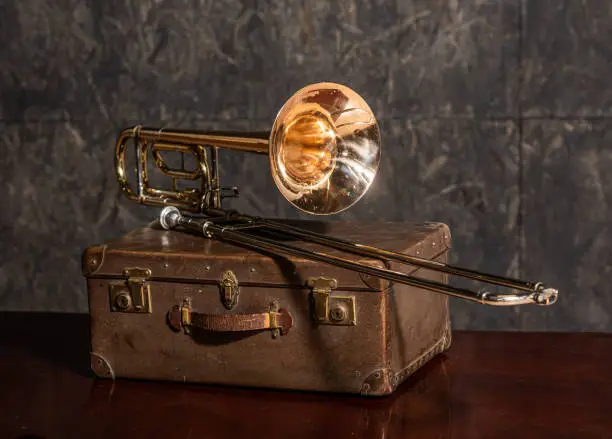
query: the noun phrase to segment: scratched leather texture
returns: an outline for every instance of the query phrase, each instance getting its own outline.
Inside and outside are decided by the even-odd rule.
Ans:
[[[334,2],[270,1],[109,0],[6,0],[0,4],[0,182],[3,192],[0,214],[0,310],[87,311],[86,287],[80,274],[80,255],[85,247],[120,235],[154,218],[158,210],[130,204],[118,195],[112,168],[112,147],[119,130],[136,122],[159,127],[268,130],[280,106],[295,90],[314,81],[337,81],[352,87],[367,100],[380,121],[383,148],[381,169],[370,192],[352,209],[332,220],[438,221],[448,224],[454,234],[450,262],[495,273],[548,282],[562,291],[554,308],[492,308],[450,299],[454,328],[492,330],[612,330],[610,295],[606,287],[612,259],[608,226],[610,188],[607,177],[610,100],[607,44],[612,16],[606,1],[558,2],[547,0],[444,1],[440,0]],[[241,198],[230,205],[251,214],[287,218],[305,218],[285,202],[274,187],[265,158],[226,152],[220,167],[225,184],[240,184]]]
[[[198,252],[199,238],[190,234],[177,234],[152,224],[101,246],[90,247],[83,256],[83,271],[87,278],[90,309],[93,370],[118,377],[214,383],[247,386],[326,391],[370,395],[388,394],[434,356],[447,349],[451,343],[448,303],[446,296],[429,294],[421,289],[410,286],[378,282],[337,267],[328,267],[296,256],[278,257],[213,241]],[[384,227],[370,227],[362,222],[336,222],[324,224],[302,224],[309,229],[319,229],[344,239],[362,238],[366,245],[386,245],[395,251],[445,262],[450,241],[449,229],[441,223],[409,228],[400,223],[381,223]],[[356,325],[335,326],[313,322],[310,290],[304,287],[308,278],[323,276],[337,279],[337,286],[329,296],[353,296]],[[111,312],[108,294],[109,285],[126,285],[121,278],[125,264],[151,268],[151,312],[144,314]],[[273,338],[269,330],[254,330],[271,310],[272,303],[290,315],[293,322],[283,335]],[[237,301],[230,311],[221,303],[218,284],[222,272],[231,269],[241,285]],[[176,330],[176,309],[187,296],[192,306],[190,335]],[[442,283],[446,275],[429,270],[420,270],[404,265],[392,269]],[[223,332],[210,331],[210,321],[224,328]],[[380,265],[380,261],[364,258],[364,263]],[[315,244],[303,244],[304,248],[317,249]],[[287,319],[279,316],[279,324]],[[100,368],[100,361],[109,366]]]

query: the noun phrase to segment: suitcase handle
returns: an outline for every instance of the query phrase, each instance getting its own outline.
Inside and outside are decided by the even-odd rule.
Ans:
[[[293,320],[291,314],[285,309],[273,309],[267,312],[254,314],[204,314],[192,311],[190,303],[187,299],[182,306],[175,306],[171,307],[167,314],[168,322],[171,328],[177,332],[182,329],[189,333],[189,328],[197,328],[203,330],[217,332],[230,332],[249,331],[270,330],[281,335],[286,335],[292,326]]]

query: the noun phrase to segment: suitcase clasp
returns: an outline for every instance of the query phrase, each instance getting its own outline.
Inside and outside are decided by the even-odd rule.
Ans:
[[[226,309],[231,310],[237,304],[239,293],[239,286],[237,278],[231,270],[228,270],[223,273],[222,278],[219,285],[220,287],[221,299],[222,303]]]
[[[317,278],[310,277],[307,281],[307,286],[312,289],[311,297],[312,307],[312,314],[315,321],[322,324],[350,326],[356,326],[355,298],[352,296],[330,296],[333,289],[337,288],[337,280],[323,277]]]
[[[110,298],[111,310],[115,312],[136,313],[151,313],[151,307],[150,288],[148,282],[151,273],[151,269],[131,268],[126,268],[123,273],[127,278],[126,284],[110,284]]]

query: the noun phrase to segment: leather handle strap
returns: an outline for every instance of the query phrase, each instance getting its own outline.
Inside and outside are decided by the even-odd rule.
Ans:
[[[197,328],[208,331],[219,332],[257,331],[262,330],[278,330],[281,335],[285,335],[292,326],[292,317],[286,309],[255,314],[231,314],[225,315],[194,313],[188,303],[181,306],[173,306],[168,312],[168,322],[171,328],[177,331],[190,328]]]

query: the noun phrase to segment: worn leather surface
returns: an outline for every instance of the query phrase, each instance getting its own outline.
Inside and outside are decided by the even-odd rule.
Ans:
[[[356,393],[377,395],[391,393],[399,383],[434,355],[447,348],[449,322],[446,296],[409,287],[364,281],[358,274],[332,266],[291,258],[281,259],[224,243],[178,232],[163,231],[154,226],[135,230],[119,240],[86,251],[83,260],[90,301],[92,351],[109,364],[114,376],[144,379],[201,382],[244,386]],[[347,223],[329,225],[325,232],[346,239],[358,239],[364,243],[425,257],[446,256],[450,242],[449,228],[442,224],[430,224],[412,227],[399,223]],[[330,295],[355,297],[356,326],[335,326],[315,323],[311,315],[310,289],[305,286],[310,275],[339,278],[339,287]],[[150,285],[152,314],[129,314],[109,311],[108,285],[124,283],[123,270],[127,266],[151,269]],[[292,328],[285,336],[273,337],[271,331],[230,331],[246,324],[243,315],[268,313],[272,304],[288,311],[292,318]],[[182,303],[187,297],[191,300],[193,323],[190,334],[171,329],[166,316],[168,310]],[[230,311],[223,306],[218,283],[225,269],[234,270],[240,286],[238,303]],[[407,265],[393,268],[419,276],[421,272]],[[442,281],[442,275],[423,272],[423,276]],[[230,329],[227,333],[206,330],[211,326]],[[250,323],[259,327],[263,322],[256,319]]]
[[[392,374],[390,384],[396,386],[406,379],[432,357],[448,348],[451,342],[451,335],[449,301],[446,296],[429,292],[424,290],[412,288],[406,285],[396,284],[388,295],[387,318],[387,336],[388,350],[391,354],[388,372]],[[448,275],[428,270],[418,270],[418,277],[442,283],[448,283]],[[447,262],[449,253],[445,252],[435,259],[440,262]],[[391,263],[390,268],[394,270],[401,270],[400,264]],[[437,341],[432,346],[432,339]]]

